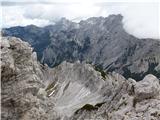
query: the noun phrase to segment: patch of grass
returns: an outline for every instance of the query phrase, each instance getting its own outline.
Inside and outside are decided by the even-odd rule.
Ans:
[[[97,110],[98,108],[98,107],[88,104],[85,105],[80,109],[85,110],[91,111],[92,110]]]
[[[46,91],[50,90],[55,86],[55,82],[52,82],[52,83],[48,85],[48,87],[44,90]]]
[[[103,69],[104,68],[100,65],[95,65],[94,68],[95,70],[101,73],[101,75],[105,81],[107,75]]]
[[[94,66],[92,62],[88,60],[87,59],[86,63],[92,65],[93,65],[94,68],[96,71],[100,72],[103,79],[104,81],[106,79],[107,75],[103,68],[103,66],[101,64],[95,65]]]
[[[82,107],[83,108],[78,109],[75,113],[76,114],[80,111],[86,110],[87,111],[98,110],[98,108],[102,106],[105,102],[101,102],[103,103],[99,103],[94,106],[90,104],[87,104]]]
[[[49,84],[47,88],[45,90],[47,93],[48,98],[49,96],[53,91],[57,89],[57,85],[56,87],[55,82],[54,82],[50,84]]]
[[[106,102],[101,102],[103,103],[99,103],[94,106],[99,107],[100,107]]]
[[[84,105],[82,108],[78,109],[75,113],[76,114],[80,111],[84,111],[84,110],[88,111],[97,110],[98,108],[98,107],[88,104]]]

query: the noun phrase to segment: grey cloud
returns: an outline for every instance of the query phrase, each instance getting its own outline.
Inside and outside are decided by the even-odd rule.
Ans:
[[[44,25],[48,24],[53,23],[58,20],[62,17],[65,17],[70,20],[78,22],[79,21],[83,19],[85,19],[89,17],[97,17],[102,16],[106,17],[110,14],[122,14],[124,17],[123,21],[126,31],[138,37],[143,38],[149,37],[154,38],[159,38],[159,34],[158,25],[159,24],[158,17],[159,14],[158,11],[159,6],[155,3],[128,3],[108,2],[110,3],[104,2],[95,3],[91,4],[87,3],[86,4],[68,3],[63,2],[61,3],[55,2],[51,2],[51,3],[47,1],[37,2],[36,1],[32,2],[28,1],[26,4],[26,2],[20,3],[21,2],[10,3],[10,8],[8,3],[7,2],[6,6],[2,6],[2,11],[5,11],[5,14],[1,17],[5,18],[3,23],[5,26],[22,25],[30,24],[41,25],[44,23]],[[21,20],[18,19],[21,18]]]

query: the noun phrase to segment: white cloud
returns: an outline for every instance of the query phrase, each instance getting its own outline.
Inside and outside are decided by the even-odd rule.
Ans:
[[[21,6],[15,6],[13,7],[3,7],[2,10],[2,27],[6,27],[17,26],[25,26],[30,24],[34,24],[40,26],[44,26],[49,24],[53,24],[49,22],[51,21],[49,20],[45,19],[47,20],[36,18],[32,19],[28,18],[25,17],[24,14],[26,12],[24,8]]]
[[[121,13],[124,17],[123,21],[124,25],[124,29],[125,28],[127,32],[141,38],[160,38],[159,33],[159,6],[160,5],[155,2],[150,3],[143,3],[145,2],[139,3],[129,3],[121,2],[123,3],[113,2],[105,2],[105,0],[101,0],[101,3],[96,0],[78,0],[70,1],[70,3],[65,0],[62,0],[58,1],[58,3],[54,0],[34,0],[34,2],[38,2],[36,4],[20,5],[16,3],[16,4],[8,6],[2,6],[2,15],[3,21],[2,26],[5,27],[15,26],[19,25],[23,26],[31,24],[34,24],[40,26],[44,26],[49,24],[53,24],[56,21],[62,17],[66,17],[67,19],[79,21],[79,20],[84,19],[95,16],[95,17],[102,16],[106,17],[110,14],[116,14]],[[33,2],[33,0],[15,0],[14,2]],[[45,2],[53,2],[53,4],[49,3],[50,4],[43,3]],[[14,0],[10,0],[12,3],[13,1]],[[108,0],[106,1],[110,1],[112,0]],[[7,0],[4,1],[9,1]]]
[[[146,37],[156,38],[160,38],[159,29],[159,5],[155,3],[147,3],[145,4],[136,4],[128,5],[125,11],[122,11],[122,13],[125,17],[124,18],[124,28],[129,32],[132,34],[137,36],[141,38]]]
[[[118,4],[111,4],[110,6],[104,5],[104,7],[102,9],[102,16],[104,16],[107,14],[117,14],[119,13],[123,15],[124,17],[123,19],[124,27],[126,30],[128,32],[140,38],[160,38],[159,27],[160,23],[159,25],[159,6],[160,8],[159,4],[155,3],[119,3],[120,4],[116,3]]]

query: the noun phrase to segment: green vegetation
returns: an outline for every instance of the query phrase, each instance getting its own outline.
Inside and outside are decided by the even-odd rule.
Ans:
[[[85,110],[88,111],[97,110],[99,108],[97,106],[89,105],[91,104],[87,104],[85,105],[81,108],[76,111],[75,113],[76,115],[79,111],[83,110],[81,111]]]
[[[103,103],[99,103],[94,106],[99,107],[100,107],[106,102],[101,102]]]
[[[51,90],[55,85],[54,81],[53,83],[49,84],[47,88],[46,87],[45,91]]]
[[[98,108],[102,106],[105,102],[101,102],[103,103],[99,103],[94,106],[90,104],[87,104],[82,107],[83,108],[78,109],[75,113],[76,115],[79,111],[83,110],[81,111],[86,110],[87,111],[98,110]]]
[[[105,81],[107,75],[103,69],[104,68],[100,65],[95,65],[94,68],[95,70],[101,73],[101,75]]]
[[[88,104],[85,105],[80,109],[85,110],[91,111],[92,110],[97,110],[98,108],[98,107]]]
[[[47,96],[48,96],[58,87],[56,87],[54,82],[50,84],[49,84],[47,88],[44,90],[47,92]]]
[[[104,67],[100,64],[94,65],[93,64],[91,61],[87,60],[86,61],[87,64],[93,65],[94,69],[99,72],[100,72],[103,79],[104,81],[106,79],[107,75],[103,68]]]

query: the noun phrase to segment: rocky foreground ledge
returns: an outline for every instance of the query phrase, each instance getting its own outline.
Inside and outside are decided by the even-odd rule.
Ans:
[[[114,72],[108,74],[104,74],[103,71],[97,70],[93,65],[78,62],[74,63],[70,63],[64,62],[58,66],[52,69],[45,65],[41,65],[37,60],[36,54],[33,50],[28,43],[24,42],[17,38],[11,37],[3,37],[1,43],[1,73],[2,77],[1,79],[2,89],[1,94],[2,106],[2,120],[160,120],[160,83],[158,79],[154,76],[150,74],[145,77],[142,81],[136,82],[135,80],[131,79],[126,80],[123,76]]]

